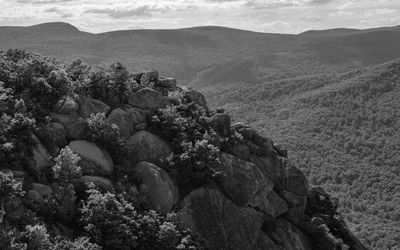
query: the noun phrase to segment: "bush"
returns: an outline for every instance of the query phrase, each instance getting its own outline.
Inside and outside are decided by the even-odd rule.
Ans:
[[[151,124],[151,130],[171,143],[174,154],[167,158],[171,171],[177,173],[179,187],[181,192],[186,193],[199,186],[209,179],[217,177],[221,174],[221,167],[219,159],[219,149],[218,136],[210,127],[207,122],[208,117],[206,112],[203,108],[192,102],[188,102],[182,93],[173,93],[168,95],[174,97],[174,104],[160,110],[152,117]]]
[[[148,211],[138,212],[133,205],[126,200],[123,196],[113,194],[108,192],[103,194],[96,190],[90,189],[87,201],[83,203],[81,211],[82,215],[81,219],[85,227],[92,240],[108,249],[176,249],[179,245],[184,244],[194,246],[190,249],[200,249],[200,243],[194,240],[189,232],[179,230],[173,215],[166,216],[162,216],[151,210]]]
[[[104,113],[98,113],[96,114],[91,114],[89,118],[86,119],[89,128],[88,135],[88,140],[92,141],[99,145],[108,151],[113,159],[116,163],[120,163],[127,156],[128,150],[125,138],[121,137],[119,131],[118,126],[107,121]]]
[[[82,171],[80,166],[78,166],[78,162],[82,159],[76,154],[67,146],[61,150],[59,154],[55,159],[55,164],[53,167],[53,172],[55,179],[59,181],[64,184],[73,183],[82,176]]]

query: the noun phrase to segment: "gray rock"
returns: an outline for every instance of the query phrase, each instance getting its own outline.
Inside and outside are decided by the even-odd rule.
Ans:
[[[151,204],[152,208],[153,209],[161,213],[167,213],[172,210],[173,205],[177,202],[179,198],[178,189],[176,185],[172,181],[167,173],[162,169],[157,166],[147,162],[141,162],[135,166],[136,174],[137,178],[141,184],[146,186],[146,190]]]
[[[33,147],[32,152],[32,156],[28,159],[30,168],[36,171],[41,171],[46,169],[47,168],[52,166],[51,157],[51,156],[47,150],[41,143],[38,138],[34,135],[32,135],[32,139],[35,141],[36,145]]]
[[[75,114],[60,114],[56,113],[52,112],[54,113],[50,113],[50,117],[53,122],[56,122],[61,124],[65,127],[67,127],[74,123],[77,119],[79,117]]]
[[[102,101],[94,99],[90,97],[79,97],[77,100],[79,104],[79,108],[78,112],[82,117],[86,118],[90,117],[91,114],[101,113],[105,113],[106,114],[110,111],[110,107]]]
[[[163,139],[158,136],[153,134],[146,131],[139,131],[130,137],[127,142],[128,147],[130,147],[130,151],[129,155],[130,155],[129,165],[136,164],[142,161],[146,161],[157,165],[162,167],[162,159],[164,159],[172,153],[172,149]]]
[[[217,113],[210,118],[209,122],[208,122],[211,128],[215,131],[221,136],[224,137],[228,137],[230,134],[231,119],[229,115],[221,113]]]
[[[152,89],[150,88],[144,88],[129,96],[128,103],[133,106],[139,108],[154,111],[165,107],[170,104],[170,103],[169,99],[160,92]]]
[[[212,187],[203,187],[193,191],[185,197],[182,208],[179,213],[179,219],[182,226],[200,234],[209,244],[209,249],[213,250],[226,249],[234,250],[255,249],[258,244],[261,233],[261,227],[263,223],[263,214],[251,208],[241,207],[236,206],[232,201],[225,197],[223,193],[216,188]]]
[[[69,144],[70,149],[80,156],[82,160],[78,163],[82,168],[83,174],[88,175],[96,175],[103,176],[112,175],[114,167],[113,162],[109,154],[105,151],[101,149],[95,144],[91,142],[83,140],[78,140],[76,141],[71,141]]]
[[[287,169],[287,185],[286,189],[290,192],[300,195],[305,196],[307,195],[309,187],[307,180],[303,172],[295,167],[290,165]]]
[[[53,193],[53,191],[51,187],[43,184],[37,183],[32,183],[31,185],[31,189],[39,193],[42,197],[49,196]]]
[[[80,118],[75,122],[74,123],[67,127],[67,138],[70,140],[81,140],[86,139],[89,130],[88,125],[88,124],[85,119]]]
[[[277,195],[275,191],[274,191],[267,192],[260,192],[256,195],[254,197],[250,204],[253,207],[255,207],[262,211],[266,214],[274,218],[286,213],[288,209],[287,203],[279,196]]]
[[[126,138],[128,138],[131,134],[133,132],[131,128],[131,121],[129,113],[120,108],[116,108],[110,112],[106,119],[111,123],[117,125],[119,129],[120,135]]]
[[[156,83],[155,81],[155,87],[168,88],[172,88],[176,87],[177,83],[175,78],[161,78],[163,79],[159,79]]]
[[[73,114],[77,112],[79,108],[79,106],[72,96],[65,96],[58,101],[55,107],[56,112],[60,114]]]
[[[256,165],[262,172],[265,176],[272,180],[275,186],[275,188],[280,189],[285,189],[286,187],[286,169],[285,167],[279,159],[275,155],[271,155],[263,157],[258,156],[254,155],[250,155],[249,161]]]
[[[303,222],[305,209],[306,207],[307,198],[308,197],[299,195],[286,191],[282,191],[281,196],[284,200],[285,199],[288,205],[288,210],[285,216],[286,219],[291,222],[295,225],[299,225]]]
[[[274,185],[272,181],[265,177],[258,168],[251,163],[241,160],[230,154],[222,153],[220,159],[224,175],[220,177],[219,183],[222,191],[238,205],[241,206],[247,206],[251,202],[258,199],[254,197],[263,194],[268,195],[268,193],[272,191]]]
[[[192,102],[193,102],[198,105],[202,107],[207,111],[208,111],[208,106],[205,98],[204,95],[197,91],[191,89],[185,88],[184,87],[185,96]]]

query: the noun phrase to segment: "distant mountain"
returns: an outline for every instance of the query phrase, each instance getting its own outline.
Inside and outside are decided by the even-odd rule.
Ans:
[[[80,58],[89,63],[111,62],[118,61],[128,66],[130,70],[140,70],[156,68],[164,75],[175,75],[179,81],[199,86],[210,86],[217,85],[223,87],[242,82],[253,84],[303,75],[320,74],[332,72],[343,72],[363,66],[369,66],[391,60],[400,57],[400,28],[396,27],[364,30],[338,29],[322,31],[311,31],[296,35],[259,33],[242,30],[210,26],[171,30],[130,30],[93,34],[79,31],[74,27],[65,23],[46,23],[28,27],[0,27],[0,49],[17,48],[24,48],[30,51],[37,51],[45,55],[53,55],[69,61]]]
[[[311,184],[320,185],[340,199],[341,212],[345,214],[357,235],[368,245],[376,249],[397,249],[400,239],[400,130],[400,59],[386,63],[341,74],[330,74],[299,77],[252,86],[238,86],[238,90],[224,91],[210,96],[209,101],[212,106],[221,106],[237,120],[243,120],[263,131],[263,133],[286,146],[289,150],[292,162],[301,167],[307,174]]]

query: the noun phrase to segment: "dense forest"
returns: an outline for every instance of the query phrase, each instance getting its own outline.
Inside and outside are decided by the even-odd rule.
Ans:
[[[244,120],[288,148],[291,161],[306,173],[311,184],[321,185],[329,192],[340,199],[339,209],[345,216],[357,236],[374,249],[398,249],[400,240],[400,156],[400,61],[393,61],[381,65],[353,71],[343,74],[336,74],[307,76],[247,87],[238,84],[238,90],[225,90],[218,92],[213,91],[209,93],[211,105],[223,107],[238,120]]]

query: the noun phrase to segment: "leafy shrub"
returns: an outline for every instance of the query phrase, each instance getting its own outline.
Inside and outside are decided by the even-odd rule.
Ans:
[[[113,159],[117,163],[121,162],[125,157],[128,152],[128,149],[126,143],[126,139],[120,136],[118,126],[107,121],[104,113],[99,113],[95,114],[91,114],[89,118],[86,119],[89,128],[88,135],[88,140],[92,141],[99,145],[108,151]]]
[[[154,211],[138,212],[133,205],[126,200],[123,196],[113,194],[109,192],[103,194],[96,190],[90,189],[87,201],[83,203],[82,210],[82,221],[85,226],[85,229],[93,240],[107,249],[175,249],[179,244],[187,244],[186,242],[190,233],[178,229],[173,215],[167,216],[161,216]],[[200,249],[200,244],[193,240],[188,243],[194,247],[191,249]],[[182,243],[183,238],[186,240]]]
[[[62,183],[66,184],[69,183],[73,183],[82,176],[82,172],[81,168],[78,164],[78,162],[82,159],[76,154],[67,146],[61,150],[59,154],[55,159],[55,164],[53,167],[53,171],[55,179],[56,179]]]
[[[12,116],[3,113],[3,114],[0,118],[0,160],[2,163],[4,168],[10,168],[14,169],[23,166],[27,165],[27,159],[30,155],[34,142],[32,138],[32,133],[35,128],[35,120],[21,113],[16,113]]]
[[[151,124],[151,130],[171,143],[174,154],[167,158],[171,171],[176,172],[178,179],[178,183],[182,192],[185,193],[201,185],[208,179],[218,177],[221,173],[221,168],[219,158],[219,147],[216,133],[210,127],[207,122],[207,113],[203,108],[192,102],[188,102],[182,93],[174,93],[169,96],[174,96],[175,100],[174,104],[160,110],[152,117]]]

